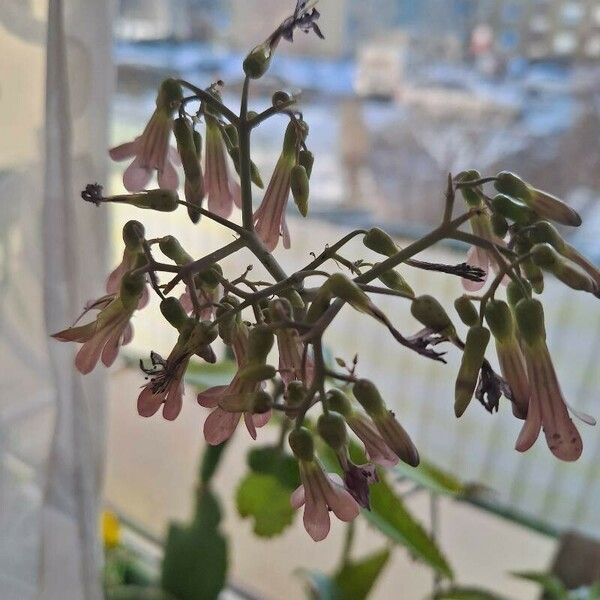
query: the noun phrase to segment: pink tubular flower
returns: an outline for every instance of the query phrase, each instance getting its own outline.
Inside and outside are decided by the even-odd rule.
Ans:
[[[157,171],[159,188],[177,190],[179,179],[173,163],[180,164],[179,156],[175,148],[170,147],[169,142],[173,124],[172,115],[175,105],[182,99],[183,94],[179,83],[173,79],[167,79],[161,84],[156,101],[156,108],[141,135],[132,141],[120,145],[109,150],[110,157],[117,162],[134,157],[133,161],[125,171],[123,177],[123,182],[126,189],[131,192],[137,192],[145,189],[152,175],[153,170]]]
[[[369,417],[359,412],[353,411],[346,418],[347,424],[364,445],[367,456],[372,462],[386,468],[392,467],[398,463],[399,458],[386,443]]]
[[[105,366],[110,366],[114,363],[120,347],[130,342],[133,334],[130,320],[139,303],[145,287],[145,282],[142,274],[134,277],[125,276],[122,281],[119,294],[105,296],[87,307],[85,312],[92,308],[100,308],[100,312],[95,320],[86,325],[68,328],[51,336],[60,341],[74,341],[83,344],[77,353],[75,360],[75,366],[80,373],[86,374],[92,371],[100,358]]]
[[[359,505],[349,492],[343,487],[341,478],[334,474],[325,473],[316,460],[299,460],[299,467],[302,484],[294,491],[291,497],[292,508],[298,509],[304,505],[304,527],[313,540],[317,542],[326,538],[330,529],[330,509],[340,521],[349,522],[359,515]]]
[[[214,317],[216,310],[216,304],[221,296],[222,294],[222,287],[219,285],[214,288],[202,287],[196,289],[196,293],[201,307],[202,307],[199,316],[199,320],[210,320]],[[194,308],[189,287],[186,287],[186,291],[181,296],[179,300],[186,313],[189,315],[193,314]]]
[[[125,247],[121,263],[111,272],[106,281],[106,290],[108,294],[116,294],[119,290],[124,275],[135,268],[139,258],[139,254]],[[149,301],[149,294],[148,285],[144,285],[144,287],[138,303],[137,309],[139,310],[145,307]]]
[[[515,309],[519,331],[523,340],[522,345],[526,363],[531,395],[526,419],[516,443],[516,449],[521,452],[528,450],[536,441],[542,428],[543,428],[549,449],[558,459],[566,461],[576,461],[580,456],[583,449],[581,437],[569,415],[569,411],[563,396],[546,343],[543,311],[541,303],[534,299],[524,299],[519,302]],[[583,419],[590,424],[596,424],[593,418],[583,415]]]
[[[291,121],[286,130],[283,148],[261,203],[259,207],[254,214],[254,222],[256,231],[269,251],[273,251],[277,245],[281,234],[284,248],[290,248],[290,236],[285,217],[285,213],[291,188],[291,173],[296,161],[296,149],[305,133],[300,124],[295,121]]]
[[[241,198],[240,187],[233,177],[227,161],[226,150],[222,132],[216,118],[205,114],[206,130],[205,165],[204,186],[208,201],[208,209],[217,215],[227,218],[232,214],[234,203],[237,207],[241,207]]]
[[[269,421],[272,411],[256,414],[243,409],[249,405],[253,395],[261,389],[261,383],[253,380],[245,380],[240,377],[239,373],[247,364],[248,341],[249,333],[247,326],[241,323],[235,323],[231,337],[233,350],[236,358],[238,370],[229,385],[218,386],[210,388],[198,394],[197,400],[201,406],[214,409],[205,421],[203,430],[206,441],[211,445],[218,445],[231,437],[237,427],[243,412],[245,423],[249,433],[254,440],[257,436],[256,429],[264,426]]]
[[[311,356],[305,354],[306,349],[305,344],[301,342],[297,330],[293,329],[281,329],[276,332],[277,345],[279,356],[279,372],[286,388],[293,381],[302,381],[307,389],[311,386],[314,376],[314,362]]]

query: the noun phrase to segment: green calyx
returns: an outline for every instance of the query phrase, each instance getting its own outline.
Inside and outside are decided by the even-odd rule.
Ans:
[[[306,217],[308,213],[309,185],[309,178],[304,166],[297,164],[292,167],[290,178],[290,185],[293,198],[300,213],[303,217]]]
[[[383,413],[386,411],[385,404],[375,384],[369,380],[365,379],[360,379],[353,384],[353,393],[356,399],[362,406],[369,416],[374,417]]]
[[[317,430],[322,439],[334,450],[339,451],[347,445],[348,441],[345,420],[341,414],[330,410],[328,413],[323,413],[319,418],[317,422]]]
[[[185,322],[188,318],[179,300],[172,296],[166,298],[161,301],[160,306],[161,313],[170,324],[178,330],[180,330]]]
[[[477,207],[481,205],[481,198],[480,193],[476,187],[463,186],[465,187],[460,187],[461,194],[467,205],[471,207]],[[456,182],[461,183],[471,181],[476,181],[481,179],[481,174],[475,170],[462,171],[456,178]]]
[[[145,286],[145,276],[142,274],[134,274],[130,272],[122,276],[119,295],[124,307],[129,310],[135,309]]]
[[[344,392],[337,388],[333,388],[328,391],[326,395],[326,403],[330,410],[340,414],[344,417],[349,417],[352,413],[352,405],[350,400]]]
[[[274,334],[268,326],[259,324],[250,330],[248,344],[248,364],[264,364],[273,345],[274,341]]]
[[[526,281],[521,281],[522,285],[515,281],[511,279],[507,286],[507,298],[510,306],[514,308],[521,299],[528,298],[531,296],[532,288],[530,283]],[[527,292],[527,293],[523,290],[523,286]]]
[[[513,172],[504,171],[497,174],[494,182],[494,186],[497,191],[513,198],[517,198],[528,204],[531,197],[531,187]]]
[[[258,79],[264,75],[269,68],[272,55],[272,50],[270,45],[266,42],[255,47],[246,57],[243,62],[243,68],[245,75],[252,79]]]
[[[365,312],[369,312],[371,303],[367,295],[350,279],[342,273],[334,273],[323,286],[331,295],[339,298],[347,302],[356,309]]]
[[[485,319],[495,339],[500,343],[510,342],[514,337],[515,326],[512,313],[508,304],[501,300],[490,299],[486,304],[485,309]]]
[[[251,398],[249,403],[248,412],[251,412],[253,414],[262,414],[269,411],[272,407],[273,403],[273,399],[269,393],[263,390],[259,390],[253,394]]]
[[[299,460],[306,461],[312,461],[314,458],[314,442],[313,437],[309,430],[304,427],[301,427],[290,432],[288,439],[288,442],[293,453]]]
[[[172,212],[177,210],[179,198],[177,192],[173,190],[159,189],[155,189],[142,192],[140,192],[129,195],[112,196],[112,198],[118,202],[132,205],[144,209],[155,210],[161,212]]]
[[[413,300],[411,306],[411,314],[421,323],[439,333],[450,336],[455,335],[455,329],[447,313],[436,298],[430,295],[421,295]]]
[[[490,331],[486,328],[479,325],[475,325],[469,329],[467,335],[461,363],[455,385],[455,397],[454,410],[457,418],[463,415],[471,400],[476,387],[479,374],[485,356],[485,352],[490,338]]]
[[[162,237],[159,241],[159,248],[164,255],[180,266],[190,263],[193,259],[183,248],[177,239],[171,235]]]
[[[123,240],[127,249],[133,251],[138,252],[142,251],[142,243],[145,238],[145,229],[141,222],[134,220],[129,220],[124,226],[122,232]]]
[[[497,194],[492,201],[492,210],[496,213],[522,226],[530,224],[536,219],[536,214],[527,204],[517,199],[504,194]]]
[[[181,86],[177,80],[172,78],[168,78],[161,83],[156,100],[156,105],[157,109],[167,111],[170,115],[174,111],[177,105],[183,98],[183,91]]]
[[[300,407],[303,403],[306,397],[307,391],[304,385],[301,381],[293,381],[288,384],[285,394],[286,404],[291,408],[296,408]]]
[[[375,252],[389,257],[397,253],[398,249],[391,236],[379,228],[375,227],[370,229],[364,236],[362,241],[366,247]]]
[[[469,326],[473,326],[479,322],[479,314],[473,302],[465,296],[461,296],[454,301],[454,307],[462,322]]]
[[[405,294],[409,297],[414,298],[415,294],[412,288],[398,271],[394,269],[390,269],[379,276],[378,279],[388,288]],[[372,266],[376,267],[381,263],[376,263]]]
[[[566,244],[555,227],[549,221],[539,221],[533,226],[529,232],[530,239],[534,244],[549,243],[561,254],[566,250]]]
[[[535,299],[521,299],[515,307],[515,314],[518,331],[528,346],[534,346],[539,343],[545,341],[546,335],[545,330],[543,306],[539,300]]]
[[[309,179],[310,179],[314,162],[314,157],[313,153],[309,150],[301,149],[298,154],[298,164],[303,166]]]

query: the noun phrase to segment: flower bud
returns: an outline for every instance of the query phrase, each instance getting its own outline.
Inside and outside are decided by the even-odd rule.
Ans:
[[[373,422],[385,443],[402,461],[414,467],[418,466],[420,460],[418,452],[406,430],[400,424],[396,419],[394,413],[388,410],[384,410],[373,418]]]
[[[142,293],[146,284],[144,274],[133,274],[129,272],[122,277],[121,282],[119,296],[124,307],[130,310],[136,307],[140,296]]]
[[[200,169],[196,146],[194,141],[193,128],[189,120],[184,117],[177,117],[173,123],[173,131],[183,168],[186,178],[197,179],[200,175]]]
[[[499,192],[515,198],[519,198],[526,202],[530,195],[530,191],[529,187],[522,179],[512,172],[504,171],[497,174],[494,183],[495,189]]]
[[[176,298],[171,296],[166,298],[161,301],[160,306],[161,313],[170,324],[177,329],[180,330],[184,323],[188,318],[180,302]]]
[[[507,303],[501,300],[490,299],[486,304],[485,309],[485,319],[495,339],[500,342],[506,342],[513,338],[514,332],[514,323],[512,313]]]
[[[291,408],[297,408],[302,405],[306,397],[307,391],[304,385],[301,381],[296,380],[290,382],[287,387],[285,394],[286,400],[286,404]]]
[[[291,100],[291,96],[286,92],[281,90],[277,90],[272,96],[272,106],[276,107],[281,104],[285,104]]]
[[[272,51],[270,45],[266,42],[255,47],[246,57],[243,62],[243,68],[245,75],[252,79],[258,79],[264,75],[269,68],[272,55]]]
[[[352,412],[352,407],[351,402],[344,392],[337,388],[333,388],[328,391],[326,395],[326,401],[327,405],[331,411],[334,411],[345,417],[349,416]]]
[[[291,307],[296,310],[301,310],[305,308],[305,304],[300,294],[295,289],[291,289],[282,293],[282,296],[286,298],[290,303]]]
[[[317,321],[323,314],[328,308],[330,304],[330,298],[329,294],[325,291],[321,290],[315,297],[311,303],[307,312],[306,319],[307,323],[313,323]]]
[[[455,334],[455,329],[448,315],[437,299],[430,295],[421,295],[413,300],[411,306],[411,314],[421,323],[439,333],[443,333],[447,335],[451,335]]]
[[[548,243],[552,245],[556,250],[562,254],[566,248],[566,244],[555,227],[549,221],[538,221],[532,228],[529,233],[530,240],[535,244]]]
[[[585,291],[596,294],[598,291],[595,281],[585,272],[572,262],[564,258],[548,243],[543,243],[534,245],[532,252],[532,256],[534,263],[553,273],[562,282],[573,289]]]
[[[210,321],[202,321],[198,322],[191,318],[188,319],[195,323],[190,338],[189,343],[195,350],[197,353],[199,348],[205,347],[214,341],[217,336],[217,330]]]
[[[527,258],[521,261],[520,266],[526,279],[531,285],[534,291],[539,294],[544,290],[544,279],[542,270],[533,262],[532,258]],[[518,254],[522,255],[530,251],[531,247],[528,242],[521,240],[516,244],[515,249]]]
[[[460,188],[461,193],[468,206],[475,207],[481,205],[481,199],[478,190],[474,187],[465,186]],[[460,183],[470,181],[476,181],[481,179],[481,174],[475,170],[470,170],[460,173],[455,179]]]
[[[141,223],[135,220],[129,220],[124,226],[122,232],[122,236],[126,247],[130,250],[138,252],[142,250],[142,243],[145,238],[145,228]]]
[[[264,184],[261,177],[260,172],[258,168],[255,163],[251,159],[250,164],[250,173],[251,181],[260,189],[264,189]]]
[[[275,298],[269,302],[268,307],[269,315],[272,321],[278,321],[282,319],[288,319],[293,317],[293,312],[291,304],[286,298]]]
[[[238,131],[236,126],[232,124],[226,124],[223,129],[225,136],[227,140],[232,147],[239,147],[239,140]]]
[[[389,257],[397,253],[398,249],[392,238],[385,232],[379,228],[376,227],[369,230],[363,237],[363,243],[366,247],[375,252]]]
[[[253,394],[249,403],[248,412],[251,412],[253,414],[262,414],[268,412],[271,408],[273,404],[273,400],[270,394],[263,390],[259,390]]]
[[[530,283],[526,281],[522,281],[520,284],[515,281],[511,279],[507,286],[507,298],[510,305],[513,309],[521,299],[530,297],[532,289]],[[522,287],[525,287],[527,291],[526,295]]]
[[[525,203],[504,194],[497,194],[492,201],[492,209],[495,213],[503,216],[519,225],[527,225],[536,219],[536,215]]]
[[[267,357],[274,343],[274,334],[268,326],[262,325],[257,325],[249,332],[248,347],[248,363],[258,364],[265,363]]]
[[[192,258],[183,248],[179,242],[173,235],[163,236],[159,241],[159,248],[162,253],[178,265],[184,265],[192,262]]]
[[[342,273],[334,273],[327,281],[323,287],[327,289],[332,295],[341,299],[347,302],[357,310],[365,312],[371,312],[371,303],[368,296],[350,279]]]
[[[210,289],[216,288],[219,284],[223,273],[222,268],[218,263],[214,263],[207,268],[201,271],[196,275],[197,279],[202,287],[206,287]]]
[[[501,215],[497,213],[493,213],[490,218],[490,221],[492,228],[494,234],[501,239],[503,239],[507,232],[509,226],[507,220]]]
[[[476,387],[479,374],[485,356],[485,352],[490,338],[490,331],[486,328],[480,325],[475,325],[469,329],[467,335],[461,363],[455,385],[455,397],[454,410],[457,418],[463,415],[471,400]]]
[[[479,321],[479,317],[477,309],[471,300],[465,296],[461,296],[454,301],[454,306],[462,322],[469,326],[475,326]]]
[[[339,413],[331,411],[326,414],[322,414],[317,421],[317,429],[322,439],[334,450],[338,451],[345,447],[348,441],[345,420]]]
[[[299,151],[298,158],[298,164],[304,167],[307,175],[309,179],[310,179],[314,162],[314,156],[312,152],[308,150],[303,149]]]
[[[388,288],[405,294],[410,297],[414,297],[415,295],[413,290],[400,273],[394,269],[390,269],[379,276],[378,279]],[[376,263],[372,266],[376,267],[381,263]]]
[[[314,443],[312,435],[309,430],[303,427],[291,431],[288,438],[288,442],[293,453],[299,460],[308,461],[312,461],[314,457]]]
[[[309,185],[309,179],[304,166],[297,164],[291,169],[290,182],[291,190],[294,200],[299,211],[302,216],[306,218],[308,211]]]
[[[370,380],[364,379],[360,379],[353,384],[353,394],[369,416],[374,417],[383,412],[385,412],[385,404],[376,386]]]
[[[156,100],[156,105],[158,109],[169,111],[169,115],[175,108],[177,103],[183,99],[183,91],[181,86],[178,81],[172,78],[168,78],[161,83]]]
[[[195,130],[193,130],[193,140],[197,158],[199,163],[202,157],[202,136],[200,132]]]
[[[236,325],[239,313],[229,315],[231,316],[218,322],[218,334],[225,344],[231,345],[232,341],[233,330]],[[233,297],[228,297],[222,301],[221,306],[218,306],[216,310],[216,317],[218,318],[222,317],[225,313],[236,307],[238,303],[234,299]]]
[[[540,301],[536,299],[522,299],[517,304],[515,308],[515,313],[518,330],[522,337],[529,346],[534,346],[537,342],[545,340],[546,336],[545,329],[543,307]]]

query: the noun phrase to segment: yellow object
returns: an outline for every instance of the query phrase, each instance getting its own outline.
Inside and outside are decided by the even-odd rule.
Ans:
[[[118,546],[120,543],[120,538],[121,534],[120,529],[120,524],[117,515],[110,511],[103,511],[101,518],[102,537],[105,548],[109,549]]]

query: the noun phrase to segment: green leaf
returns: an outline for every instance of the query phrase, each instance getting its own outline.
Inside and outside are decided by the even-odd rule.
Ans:
[[[407,548],[414,557],[428,565],[445,577],[452,578],[452,570],[437,545],[427,533],[418,521],[409,513],[404,504],[384,479],[370,487],[371,497],[371,511],[363,510],[362,513],[369,523],[378,529],[392,541]]]
[[[222,458],[223,452],[228,442],[227,440],[224,442],[216,446],[206,445],[202,458],[200,468],[200,476],[199,478],[201,483],[206,484],[210,482]]]
[[[137,586],[120,586],[113,588],[109,588],[105,590],[105,600],[176,600],[172,595],[168,594],[159,588],[152,588]]]
[[[229,360],[224,360],[213,364],[196,361],[190,361],[185,374],[185,382],[188,384],[201,390],[215,386],[228,384],[235,374],[237,368],[234,362]]]
[[[345,600],[341,591],[331,577],[320,572],[301,569],[296,572],[303,577],[307,585],[307,590],[312,600]]]
[[[548,600],[568,600],[568,593],[565,587],[557,577],[551,574],[535,572],[513,572],[512,575],[516,577],[536,583],[541,586]]]
[[[293,490],[297,488],[300,484],[300,478],[297,460],[290,455],[283,452],[275,446],[264,446],[252,449],[248,454],[247,461],[250,469],[256,473],[268,474],[272,475],[286,488]]]
[[[263,537],[271,537],[280,533],[293,522],[294,512],[290,502],[290,489],[283,487],[277,478],[272,475],[256,473],[250,473],[242,481],[237,491],[236,502],[239,514],[243,517],[250,517],[254,519],[254,525],[253,530],[256,535]]]
[[[195,517],[190,525],[171,524],[168,531],[162,568],[162,588],[179,600],[215,600],[225,585],[227,568],[227,541],[219,530],[220,510],[218,501],[209,489],[203,488],[200,494]]]
[[[368,596],[377,579],[387,564],[391,553],[388,549],[384,549],[359,560],[346,563],[338,572],[335,576],[334,581],[341,592],[343,600],[365,600]]]
[[[418,467],[414,468],[402,462],[398,463],[393,469],[398,472],[403,476],[432,491],[438,493],[451,496],[459,496],[464,494],[466,490],[465,486],[456,478],[452,475],[425,461],[421,461]]]
[[[461,587],[455,587],[437,593],[433,596],[433,600],[507,600],[507,599],[485,590],[477,588]]]

